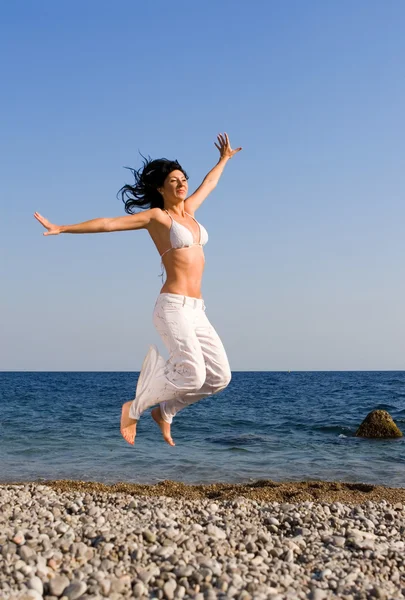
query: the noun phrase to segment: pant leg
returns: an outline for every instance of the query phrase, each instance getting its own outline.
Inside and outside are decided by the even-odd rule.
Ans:
[[[229,363],[224,347],[219,336],[205,314],[205,310],[201,309],[199,312],[195,331],[200,344],[205,364],[206,373],[205,382],[199,390],[193,390],[181,396],[165,401],[160,404],[163,419],[169,423],[171,423],[174,416],[185,407],[198,401],[205,397],[215,394],[226,388],[231,379],[231,373]]]
[[[167,348],[169,352],[169,358],[166,362],[153,345],[149,351],[144,361],[138,381],[135,398],[130,408],[129,414],[131,418],[138,420],[144,411],[154,405],[170,399],[174,399],[201,388],[206,378],[206,372],[203,354],[196,332],[196,309],[192,303],[185,303],[186,297],[173,294],[161,294],[156,303],[153,318],[155,326]],[[198,302],[202,306],[202,299]]]

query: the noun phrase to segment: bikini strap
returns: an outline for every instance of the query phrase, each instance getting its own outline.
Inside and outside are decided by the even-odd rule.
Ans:
[[[173,222],[173,218],[170,214],[167,209],[164,209],[164,210],[168,215],[171,219]]]

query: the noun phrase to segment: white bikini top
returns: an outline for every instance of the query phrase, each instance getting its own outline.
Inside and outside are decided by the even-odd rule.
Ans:
[[[171,248],[170,248],[161,254],[161,258],[168,252],[174,249],[187,248],[197,245],[204,246],[208,240],[208,234],[205,228],[201,224],[196,221],[196,219],[187,213],[184,213],[192,217],[199,227],[199,238],[198,242],[194,242],[194,237],[192,231],[182,224],[176,222],[167,210],[165,211],[171,219],[170,238]]]
[[[170,239],[171,247],[161,254],[161,272],[160,276],[163,283],[163,275],[164,267],[162,258],[165,254],[174,249],[189,248],[196,245],[202,247],[208,242],[208,234],[205,228],[201,224],[196,221],[196,219],[187,213],[197,224],[199,228],[199,238],[198,242],[194,242],[194,235],[190,229],[174,220],[173,218],[167,210],[164,211],[171,217]]]

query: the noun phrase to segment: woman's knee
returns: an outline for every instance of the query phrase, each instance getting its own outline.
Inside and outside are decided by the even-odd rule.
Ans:
[[[212,380],[210,382],[214,391],[212,392],[217,393],[225,389],[229,384],[232,378],[230,368],[228,367],[223,369],[213,377],[209,378]]]
[[[230,369],[227,369],[222,375],[222,377],[220,383],[221,389],[225,389],[229,384],[231,381],[232,377]]]
[[[185,362],[179,365],[175,365],[174,369],[175,369],[178,381],[174,381],[174,384],[186,392],[197,391],[204,385],[206,378],[206,370],[204,362],[194,361],[196,362]]]

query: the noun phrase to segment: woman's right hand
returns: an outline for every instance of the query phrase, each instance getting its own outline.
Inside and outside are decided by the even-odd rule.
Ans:
[[[61,227],[57,225],[55,225],[51,223],[37,212],[36,213],[35,211],[34,216],[43,226],[47,231],[43,233],[44,236],[51,235],[57,235],[61,233]]]

